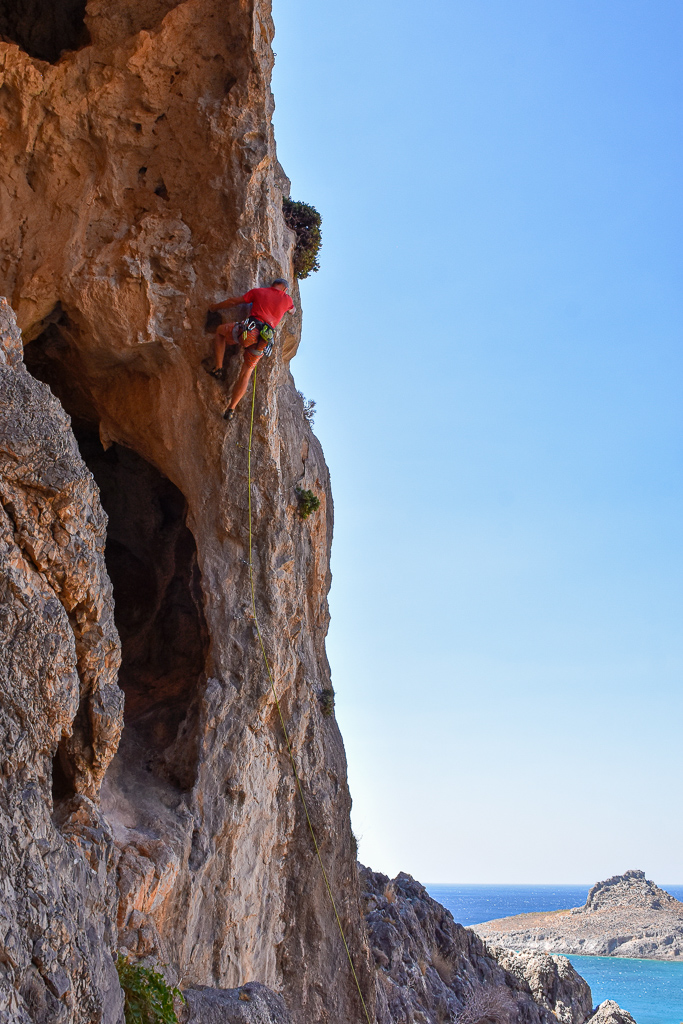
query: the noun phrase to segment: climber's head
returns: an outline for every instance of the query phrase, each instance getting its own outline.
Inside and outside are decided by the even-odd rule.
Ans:
[[[271,287],[282,291],[286,291],[289,286],[287,280],[283,279],[276,279],[272,282]]]

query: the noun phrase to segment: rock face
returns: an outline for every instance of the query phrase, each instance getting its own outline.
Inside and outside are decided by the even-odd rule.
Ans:
[[[597,1009],[592,1019],[592,1024],[635,1024],[634,1018],[626,1011],[620,1008],[614,1001],[605,1000]]]
[[[122,1001],[111,953],[116,947],[116,902],[114,841],[111,830],[92,800],[117,745],[122,723],[122,694],[115,682],[120,659],[111,591],[104,560],[106,522],[92,478],[80,455],[64,411],[46,386],[35,380],[23,367],[21,340],[6,300],[0,299],[0,874],[3,896],[0,911],[0,1020],[22,1022],[119,1021]],[[52,801],[55,792],[61,796],[57,815]]]
[[[313,851],[254,632],[248,574],[247,399],[229,427],[222,418],[227,390],[204,372],[211,348],[204,326],[208,303],[290,273],[293,239],[282,216],[282,196],[290,187],[276,159],[271,122],[272,23],[267,3],[254,0],[95,0],[83,3],[3,3],[0,57],[0,292],[8,296],[24,333],[26,374],[15,351],[5,373],[16,405],[2,423],[5,588],[2,704],[9,755],[2,799],[26,851],[0,863],[4,883],[15,885],[8,926],[21,933],[32,913],[44,915],[82,892],[60,934],[73,990],[104,993],[111,973],[109,926],[117,881],[119,944],[136,957],[161,958],[184,986],[228,989],[256,980],[280,993],[297,1021],[359,1020],[359,1003]],[[287,366],[298,340],[298,320],[289,318],[273,356],[258,369],[253,452],[254,556],[259,617],[325,864],[370,1010],[375,983],[362,927],[343,744],[335,721],[324,713],[320,697],[331,688],[325,650],[332,512],[327,469]],[[49,976],[52,960],[30,949],[37,936],[33,923],[24,950],[1,965],[9,999],[34,998],[22,978]],[[45,859],[45,903],[32,909],[29,882],[18,874]],[[304,523],[297,514],[297,487],[314,490],[322,507]],[[102,555],[105,519],[84,459],[95,478],[107,517],[106,565],[113,587],[120,654]],[[76,829],[91,830],[90,862],[69,853]],[[92,949],[77,950],[76,920],[93,919]],[[65,1019],[95,1021],[95,1010],[74,998]],[[115,681],[120,656],[126,718],[117,755],[121,706]],[[75,825],[66,813],[69,800],[79,799]]]
[[[0,710],[4,756],[0,807],[4,890],[0,1019],[21,1022],[81,1021],[121,1024],[122,1000],[111,956],[118,942],[134,955],[166,956],[187,993],[183,1019],[189,1023],[291,1024],[283,998],[262,984],[202,986],[195,977],[221,978],[220,966],[206,971],[203,944],[214,940],[218,958],[228,941],[215,904],[234,927],[255,910],[260,928],[250,949],[230,948],[233,971],[267,971],[279,953],[287,965],[288,935],[276,913],[308,924],[297,951],[306,966],[294,980],[283,968],[274,981],[298,1009],[296,1020],[337,1019],[326,1006],[354,1001],[343,981],[302,1008],[309,987],[340,963],[327,905],[316,897],[310,854],[295,818],[292,787],[282,752],[261,756],[266,766],[239,765],[245,729],[244,712],[216,678],[200,679],[188,695],[188,678],[209,635],[196,545],[184,521],[187,507],[180,490],[145,460],[117,444],[105,449],[86,427],[78,426],[80,451],[62,408],[48,388],[25,371],[19,337],[8,305],[0,305],[0,461],[3,686]],[[354,921],[353,874],[340,907],[362,951],[367,935],[376,969],[360,973],[370,1011],[379,1024],[398,1022],[521,1024],[581,1024],[590,1017],[590,990],[562,957],[489,949],[406,874],[394,879],[362,869],[364,928]],[[261,868],[278,822],[289,821],[296,860],[278,859],[281,904],[275,908],[235,873]],[[296,746],[307,767],[325,763],[328,779],[335,765],[314,732],[334,724],[310,717],[317,704],[293,705],[314,737]],[[110,583],[104,566],[105,536],[108,565],[114,578],[123,651],[121,671],[133,712],[114,756],[121,726],[121,692],[114,681],[120,658]],[[266,686],[240,681],[249,717],[256,706],[262,722],[273,715]],[[216,773],[228,767],[243,783],[236,797],[238,813],[248,801],[245,778],[252,773],[250,817],[234,812],[235,793],[217,791]],[[319,782],[311,808],[318,826],[336,813]],[[88,457],[112,516],[107,529],[96,486],[80,453]],[[204,884],[222,873],[233,899]],[[605,1024],[630,1020],[605,1003]],[[93,801],[104,774],[103,799],[109,822]],[[235,853],[235,836],[248,846],[251,862]],[[268,795],[269,822],[260,816],[258,801]],[[241,650],[239,665],[256,672]],[[273,606],[279,592],[264,591]],[[280,771],[275,790],[268,774]],[[186,960],[188,934],[195,944]]]
[[[591,991],[589,986],[577,973],[566,957],[536,952],[508,950],[504,948],[487,946],[488,951],[493,954],[500,965],[511,974],[527,983],[532,996],[538,1005],[551,1011],[562,1024],[578,1024],[590,1018],[593,1012]]]
[[[602,955],[673,960],[683,957],[683,904],[646,878],[643,871],[632,870],[594,885],[583,907],[546,913],[523,914],[474,926],[475,932],[488,941],[510,949],[539,950],[570,954]]]
[[[263,985],[252,983],[239,988],[227,990],[217,989],[190,989],[185,992],[186,1004],[180,1015],[181,1024],[292,1024],[291,1018],[281,997]]]
[[[394,880],[365,868],[361,871],[362,895],[371,947],[378,973],[377,1024],[408,1021],[432,1024],[449,1021],[471,1024],[486,1020],[496,1024],[556,1024],[584,1024],[592,1015],[591,989],[564,957],[543,955],[517,955],[487,947],[473,932],[455,923],[449,911],[430,898],[424,887],[406,874],[399,874]]]

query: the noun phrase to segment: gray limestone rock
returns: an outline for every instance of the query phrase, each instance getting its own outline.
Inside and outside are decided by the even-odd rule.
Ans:
[[[497,1024],[584,1024],[593,1010],[589,987],[564,958],[540,958],[535,964],[523,959],[502,961],[474,933],[454,922],[451,913],[430,897],[422,885],[403,872],[393,880],[365,868],[361,869],[362,895],[371,948],[377,969],[377,1017],[379,1024],[397,1024],[404,1021],[440,1024],[445,1021],[473,1024],[485,1019]]]
[[[515,951],[486,944],[489,950],[503,968],[528,984],[532,995],[537,1004],[553,1012],[561,1024],[581,1024],[590,1018],[593,1010],[590,987],[565,957],[530,951]]]
[[[615,1001],[607,1000],[600,1004],[591,1020],[591,1024],[636,1024],[634,1018],[626,1011],[620,1008]]]
[[[110,588],[103,560],[105,522],[94,482],[80,456],[64,412],[47,387],[33,379],[23,367],[18,331],[6,301],[0,298],[0,888],[0,1021],[40,1024],[120,1024],[123,1004],[112,955],[116,945],[115,849],[110,828],[91,798],[115,749],[121,725],[122,696],[116,685],[119,651]]]
[[[645,910],[659,910],[667,908],[679,913],[683,913],[683,905],[670,894],[656,885],[653,881],[646,879],[645,874],[642,870],[630,870],[621,875],[613,876],[606,880],[595,884],[588,893],[584,911],[599,911],[608,908],[620,909],[630,907]]]
[[[184,992],[186,1003],[181,1019],[181,1024],[293,1024],[282,997],[263,985],[256,983],[249,983],[235,989],[213,989],[209,988],[189,989]]]

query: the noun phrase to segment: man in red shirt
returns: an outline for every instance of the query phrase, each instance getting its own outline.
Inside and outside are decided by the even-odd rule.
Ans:
[[[294,303],[287,293],[288,283],[285,279],[276,279],[270,287],[252,289],[241,296],[227,299],[209,307],[211,312],[243,304],[250,304],[251,308],[247,321],[241,322],[232,322],[220,325],[216,331],[214,339],[215,367],[210,373],[218,380],[225,380],[225,370],[223,366],[226,345],[242,345],[244,349],[242,368],[233,388],[229,406],[224,415],[225,420],[232,420],[237,405],[246,391],[251,374],[269,344],[268,333],[272,339],[273,331],[286,313],[294,310]]]

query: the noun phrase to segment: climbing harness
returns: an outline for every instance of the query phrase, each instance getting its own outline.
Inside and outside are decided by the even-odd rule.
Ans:
[[[273,348],[275,333],[273,328],[265,322],[255,318],[250,317],[241,322],[239,330],[241,331],[244,344],[248,339],[248,334],[257,329],[260,340],[267,342],[264,349],[258,348],[258,342],[249,347],[254,354],[258,353],[267,357],[270,356]]]
[[[292,746],[279,699],[261,631],[256,608],[254,567],[253,562],[252,491],[251,456],[254,421],[257,366],[253,374],[251,410],[248,449],[248,504],[249,538],[248,562],[251,592],[252,613],[259,643],[271,689],[275,700],[279,719],[283,732],[296,784],[326,888],[350,967],[351,973],[357,989],[367,1023],[372,1024],[356,972],[324,864],[309,812],[302,784],[297,767]]]

